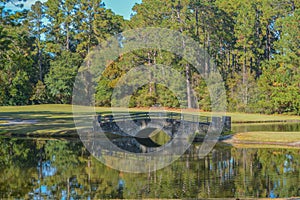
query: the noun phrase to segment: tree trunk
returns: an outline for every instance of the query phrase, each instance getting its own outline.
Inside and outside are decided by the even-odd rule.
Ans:
[[[38,61],[39,75],[39,80],[42,81],[43,81],[43,77],[42,66],[42,53],[40,47],[40,41],[38,41],[38,54],[37,52]]]
[[[67,199],[69,200],[70,198],[70,178],[67,178]]]
[[[266,35],[266,51],[265,49],[266,53],[266,57],[269,61],[270,59],[270,53],[271,49],[270,38],[271,37],[270,34],[270,29],[269,24],[267,24]]]
[[[187,62],[185,69],[186,77],[186,84],[187,94],[187,98],[188,108],[192,108],[192,104],[191,93],[191,89],[190,78],[191,80],[190,71],[190,66]]]
[[[68,52],[70,48],[69,47],[69,42],[70,44],[69,37],[70,37],[69,34],[69,24],[67,21],[66,26],[66,49]],[[68,11],[67,15],[67,19],[68,18],[70,14]]]
[[[190,65],[187,63],[185,66],[186,83],[186,88],[187,92],[186,90],[187,100],[187,106],[188,108],[192,108],[191,90],[190,82],[191,78],[190,73]],[[180,22],[182,22],[180,14],[180,10],[178,8],[177,13],[177,17],[178,23],[183,24]],[[182,42],[183,51],[184,51],[186,46],[185,43],[184,38]],[[183,33],[183,28],[184,27],[180,26],[180,32]]]
[[[247,62],[246,58],[247,60],[246,55],[246,48],[244,45],[244,59],[242,73],[242,83],[245,88],[243,92],[242,91],[243,95],[243,104],[246,106],[248,102],[247,103],[248,90],[247,75],[246,62]]]
[[[149,80],[149,94],[155,96],[156,96],[156,85],[153,75],[152,71],[151,70],[153,69],[150,69]],[[148,53],[148,64],[149,68],[150,68],[156,65],[156,61],[155,56],[156,58],[156,52],[151,51],[149,52]],[[152,55],[153,57],[153,62],[152,59]]]

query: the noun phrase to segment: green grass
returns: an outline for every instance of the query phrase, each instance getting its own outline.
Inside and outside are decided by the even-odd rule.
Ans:
[[[227,115],[232,117],[232,122],[237,123],[243,123],[248,122],[246,123],[261,122],[274,122],[279,121],[277,122],[284,121],[300,121],[300,116],[282,115],[272,115],[254,114],[236,113],[227,113]]]
[[[286,115],[272,115],[258,114],[240,113],[236,113],[229,112],[220,114],[221,115],[231,116],[232,120],[232,123],[258,123],[277,122],[296,121],[300,121],[300,116]],[[201,115],[207,116],[211,116],[211,113],[209,112],[201,112]],[[218,113],[215,114],[218,115]],[[191,112],[186,112],[189,113]]]
[[[224,141],[222,141],[230,144],[237,148],[287,148],[300,149],[300,132],[266,132],[260,131],[262,132],[249,132],[239,133],[234,135],[230,138]]]
[[[268,149],[266,148],[275,149],[300,149],[300,147],[298,146],[293,146],[286,144],[265,144],[253,143],[249,144],[245,143],[233,143],[232,146],[236,147],[234,148],[245,149]]]
[[[221,116],[225,115],[227,116],[231,116],[232,120],[232,123],[257,123],[276,122],[296,121],[300,121],[300,116],[288,115],[272,115],[258,114],[238,113],[226,112],[228,113],[213,113],[217,116]],[[200,113],[196,110],[184,110],[181,112],[188,114],[198,114]],[[129,110],[133,111],[147,111],[150,109],[144,108],[134,108]],[[200,112],[201,117],[202,116],[212,116],[211,112]],[[178,109],[170,109],[170,111],[175,112],[180,112],[180,110]]]
[[[237,140],[242,141],[261,142],[276,142],[287,143],[291,143],[295,142],[300,141],[300,132],[248,132],[244,133],[239,133],[235,135],[234,134],[234,139]]]
[[[72,111],[72,107],[69,105],[36,105],[34,106],[16,106],[0,107],[0,118],[9,119],[34,119],[39,121],[35,124],[24,124],[8,126],[0,126],[0,134],[11,135],[25,136],[26,135],[37,136],[35,135],[56,136],[68,136],[75,135],[75,129],[73,121]]]
[[[8,119],[34,119],[39,121],[35,124],[6,126],[0,126],[0,135],[30,135],[53,136],[73,136],[77,135],[73,120],[72,105],[52,105],[47,105],[18,106],[4,106],[0,107],[0,120],[0,124],[6,123]],[[226,115],[232,116],[232,123],[241,122],[258,122],[279,121],[300,120],[300,116],[274,115],[245,114],[245,113],[227,113]],[[149,111],[149,108],[134,108],[129,110],[133,112],[144,111]],[[111,108],[96,108],[96,112],[110,112]],[[184,113],[192,114],[196,114],[196,111],[186,110],[185,109]],[[208,112],[201,112],[200,115],[206,116],[210,116],[212,114]],[[171,109],[168,111],[177,112],[181,111],[177,109]],[[117,109],[119,111],[125,111],[122,109]]]
[[[162,146],[166,144],[166,143],[170,141],[171,137],[162,131],[159,131],[157,132],[152,135],[150,135],[151,140],[158,144]]]

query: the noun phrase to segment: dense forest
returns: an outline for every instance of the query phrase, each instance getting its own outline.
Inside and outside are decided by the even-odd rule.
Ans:
[[[25,105],[51,103],[71,103],[73,86],[76,75],[79,68],[91,49],[112,36],[130,29],[149,27],[157,27],[166,28],[178,31],[192,38],[200,44],[214,61],[216,69],[219,70],[225,83],[229,111],[252,112],[272,114],[281,113],[300,115],[300,0],[163,0],[143,0],[141,4],[136,4],[133,8],[133,13],[130,20],[125,20],[108,9],[101,0],[49,0],[44,3],[37,1],[29,10],[25,10],[19,12],[8,10],[6,6],[9,0],[0,3],[0,105]],[[177,56],[173,56],[168,52],[163,52],[152,49],[144,49],[121,56],[109,65],[97,82],[95,101],[97,106],[110,106],[110,99],[115,86],[121,76],[135,66],[146,63],[150,67],[156,64],[163,64],[174,67],[187,77],[188,84],[196,93],[199,103],[199,107],[203,110],[210,111],[210,96],[204,81],[188,62]],[[178,102],[172,93],[167,88],[160,85],[154,86],[150,84],[139,89],[131,100],[130,106],[139,107],[159,104],[168,107],[179,107]],[[214,70],[208,66],[206,70],[207,74]],[[14,2],[15,6],[23,6],[18,2]],[[190,94],[186,94],[187,102]]]

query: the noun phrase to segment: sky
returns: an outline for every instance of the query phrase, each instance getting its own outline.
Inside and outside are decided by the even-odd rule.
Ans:
[[[140,3],[143,1],[141,0],[103,0],[106,6],[106,8],[110,9],[117,14],[122,16],[126,19],[130,19],[130,15],[132,12],[132,8],[135,4],[136,3]],[[25,9],[29,9],[31,6],[36,0],[26,0],[28,1],[24,2],[24,7]],[[16,9],[13,5],[9,4],[8,3],[7,8],[10,9],[14,10]],[[45,2],[47,0],[40,0],[41,2]]]
[[[106,8],[110,9],[115,13],[121,15],[126,19],[130,19],[130,15],[132,12],[132,8],[135,4],[136,3],[140,3],[143,1],[141,0],[104,0],[104,2],[106,6]]]

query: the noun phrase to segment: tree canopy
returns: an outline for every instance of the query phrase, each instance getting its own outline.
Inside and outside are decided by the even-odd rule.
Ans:
[[[0,36],[0,105],[23,105],[45,103],[71,103],[73,85],[77,71],[92,48],[98,45],[110,37],[130,29],[150,27],[168,28],[179,32],[194,39],[215,62],[215,66],[205,65],[205,76],[211,76],[213,71],[218,70],[221,74],[225,84],[227,98],[228,110],[244,112],[275,113],[284,113],[300,115],[300,76],[299,72],[300,54],[300,22],[300,0],[205,0],[201,1],[191,0],[145,0],[140,4],[136,4],[133,8],[134,13],[130,20],[125,20],[108,9],[101,0],[49,0],[44,3],[38,1],[28,10],[18,11],[8,11],[5,7],[9,1],[1,1]],[[184,105],[191,107],[191,92],[195,90],[200,109],[207,111],[211,109],[210,95],[204,80],[188,62],[182,58],[169,52],[161,51],[157,49],[142,49],[124,55],[120,55],[118,59],[108,64],[102,76],[97,79],[95,102],[97,106],[110,106],[112,93],[121,77],[132,69],[142,64],[152,68],[156,65],[161,64],[173,67],[180,71],[186,78],[185,85],[180,87],[185,93]],[[151,82],[139,88],[131,97],[130,106],[150,106],[159,104],[168,107],[177,107],[181,104],[170,89],[162,85]],[[15,3],[19,8],[23,5]]]

